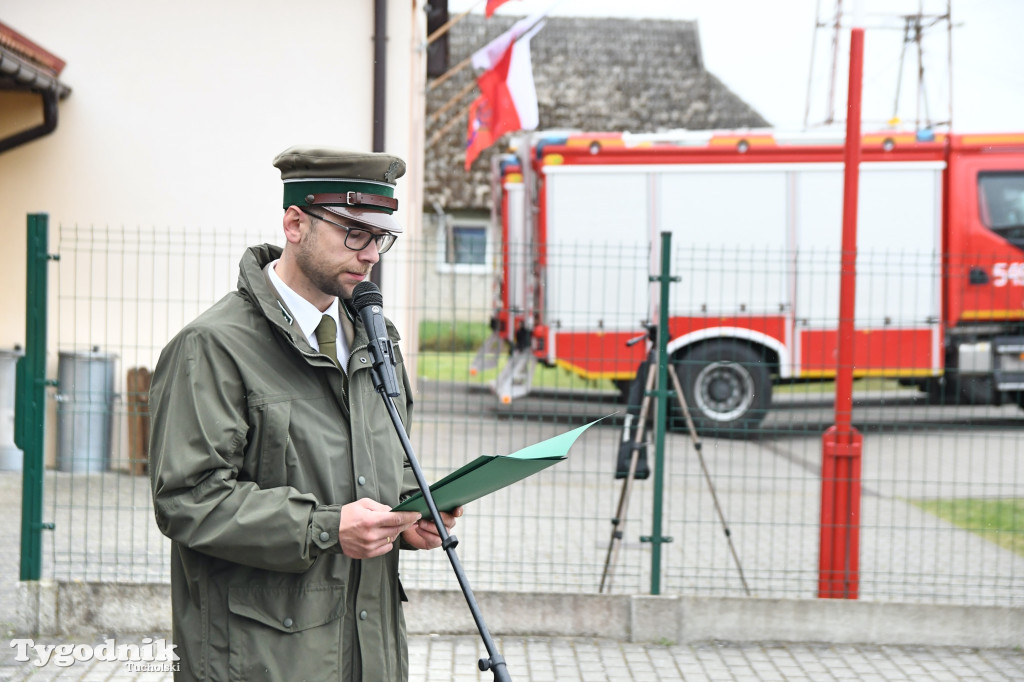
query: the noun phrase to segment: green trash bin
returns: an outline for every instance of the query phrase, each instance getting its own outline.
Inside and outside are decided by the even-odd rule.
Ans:
[[[93,473],[107,471],[110,465],[113,417],[115,396],[114,385],[116,354],[99,352],[97,347],[91,352],[60,352],[58,362],[57,429],[58,442],[57,467],[60,472]]]

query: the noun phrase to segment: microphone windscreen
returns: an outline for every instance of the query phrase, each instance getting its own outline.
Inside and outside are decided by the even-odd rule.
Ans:
[[[353,291],[352,303],[356,311],[358,312],[367,307],[373,305],[382,306],[383,299],[379,289],[372,281],[367,280],[357,284]]]

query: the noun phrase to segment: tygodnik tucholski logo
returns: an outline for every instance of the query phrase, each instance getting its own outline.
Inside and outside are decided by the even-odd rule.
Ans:
[[[130,672],[177,672],[180,668],[179,657],[173,652],[177,645],[167,644],[166,639],[146,637],[139,643],[118,644],[113,638],[105,639],[103,643],[97,645],[65,643],[61,644],[37,644],[34,640],[26,638],[12,640],[10,646],[16,649],[15,661],[30,662],[35,666],[40,668],[52,664],[57,667],[68,667],[77,662],[96,660],[112,662],[122,661]]]

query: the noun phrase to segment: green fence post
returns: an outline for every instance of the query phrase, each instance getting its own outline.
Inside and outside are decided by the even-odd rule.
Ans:
[[[655,447],[653,521],[652,535],[641,539],[652,543],[651,595],[660,595],[661,554],[661,544],[671,542],[673,538],[662,535],[664,471],[664,451],[668,400],[675,393],[668,388],[668,368],[667,345],[669,334],[668,329],[669,283],[680,279],[671,277],[671,232],[662,232],[661,237],[661,270],[659,275],[650,277],[650,281],[658,281],[660,285],[658,331],[657,335],[658,353],[658,367],[657,384],[653,393],[656,400],[655,426],[656,436]]]
[[[24,453],[22,507],[20,580],[38,580],[41,574],[42,552],[42,530],[53,526],[42,522],[42,512],[46,394],[47,308],[47,264],[51,257],[48,251],[48,214],[28,214],[27,223],[27,270],[25,352],[18,362],[16,379],[15,438],[18,446]]]

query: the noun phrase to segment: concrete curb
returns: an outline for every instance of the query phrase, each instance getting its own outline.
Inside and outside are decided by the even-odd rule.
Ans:
[[[17,631],[39,635],[59,635],[116,632],[169,632],[171,628],[171,614],[170,585],[157,583],[100,583],[84,582],[22,581],[17,584],[17,595],[13,625]]]
[[[712,640],[735,642],[820,642],[842,644],[961,646],[984,648],[1008,648],[1024,646],[1024,607],[929,605],[810,599],[709,598],[700,597],[487,592],[476,594],[483,616],[492,635],[524,636],[591,637],[622,641],[690,643]],[[134,632],[167,632],[171,630],[170,585],[157,583],[136,584],[38,581],[18,583],[13,625],[20,635],[76,635]],[[409,634],[473,635],[478,632],[461,591],[412,590],[405,612]]]
[[[1014,607],[909,604],[823,599],[765,599],[632,596],[630,600],[632,609],[631,641],[656,641],[663,637],[683,643],[711,640],[734,641],[823,642],[841,644],[964,646],[983,648],[1018,647],[1024,645],[1024,608]],[[676,625],[677,637],[660,634],[670,624]]]

